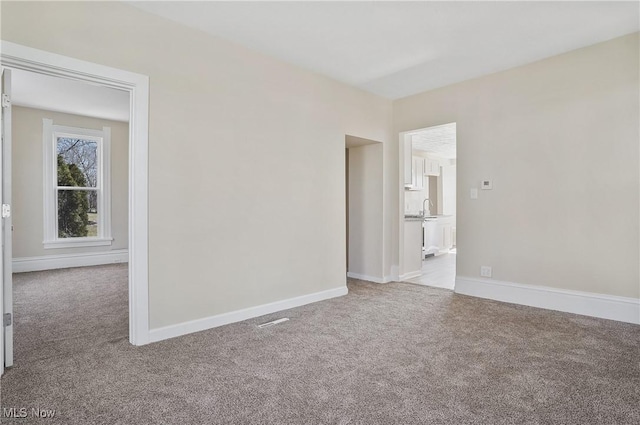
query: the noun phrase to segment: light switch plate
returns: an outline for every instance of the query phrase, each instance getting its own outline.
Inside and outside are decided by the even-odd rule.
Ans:
[[[492,180],[488,179],[486,179],[481,181],[481,189],[484,190],[491,190],[492,188]]]
[[[473,199],[478,199],[478,189],[476,188],[471,188],[470,191],[470,198]]]

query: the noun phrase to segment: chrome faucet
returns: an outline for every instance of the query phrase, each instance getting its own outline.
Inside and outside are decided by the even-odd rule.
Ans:
[[[432,214],[430,214],[430,209],[433,205],[429,198],[425,198],[423,202],[423,217],[425,217]],[[430,206],[428,211],[427,209],[427,208],[425,205],[425,204],[428,200]],[[428,215],[427,213],[428,212]]]

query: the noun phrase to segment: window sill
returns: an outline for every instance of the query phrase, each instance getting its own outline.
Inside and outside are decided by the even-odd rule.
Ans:
[[[107,246],[112,245],[113,238],[96,238],[92,237],[90,238],[76,238],[62,239],[50,241],[43,241],[44,249],[72,248],[77,247]]]

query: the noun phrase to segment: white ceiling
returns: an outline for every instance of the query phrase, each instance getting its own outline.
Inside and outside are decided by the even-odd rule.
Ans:
[[[91,84],[14,69],[12,73],[12,104],[16,105],[105,119],[129,122],[129,93],[124,91]]]
[[[639,2],[596,2],[457,2],[187,2],[130,2],[136,7],[229,40],[388,98],[398,98],[532,62],[639,30]]]
[[[432,127],[412,133],[411,137],[412,145],[412,149],[428,152],[443,158],[452,159],[456,159],[456,122]]]

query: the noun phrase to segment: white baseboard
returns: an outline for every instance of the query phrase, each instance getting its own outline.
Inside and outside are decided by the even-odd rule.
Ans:
[[[149,336],[151,342],[156,342],[175,337],[205,330],[265,315],[292,308],[345,295],[349,292],[345,286],[284,300],[217,315],[150,330]]]
[[[365,275],[349,272],[347,272],[347,277],[355,279],[367,281],[377,283],[387,283],[391,281],[390,277],[385,277],[383,278]]]
[[[572,313],[636,324],[640,324],[640,299],[577,291],[560,289],[548,287],[497,281],[489,279],[462,277],[456,277],[455,289],[456,293],[505,302],[530,306],[546,309]]]
[[[421,276],[422,275],[422,271],[415,271],[413,272],[405,273],[399,277],[400,281],[406,281],[406,280]]]
[[[391,265],[390,275],[384,278],[389,282],[396,282],[400,281],[399,271],[399,267],[396,265]]]
[[[12,272],[17,273],[73,267],[79,267],[118,263],[128,262],[128,249],[121,249],[102,252],[51,255],[35,257],[30,257],[14,258],[12,262]]]

